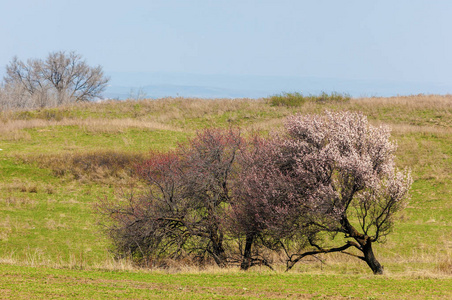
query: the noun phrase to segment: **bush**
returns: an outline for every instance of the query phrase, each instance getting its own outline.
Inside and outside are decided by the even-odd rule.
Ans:
[[[319,95],[315,96],[316,95],[305,96],[297,92],[292,93],[284,93],[272,96],[266,99],[273,106],[278,106],[297,107],[302,105],[308,102],[315,103],[332,103],[330,102],[343,103],[347,102],[352,98],[347,94],[342,94],[334,92],[330,94],[323,92]]]
[[[236,157],[243,143],[238,131],[206,130],[184,145],[180,145],[175,151],[168,153],[154,153],[151,158],[137,167],[137,176],[147,184],[147,191],[140,195],[131,194],[125,197],[125,204],[103,203],[99,206],[100,210],[112,219],[112,224],[108,228],[108,232],[114,243],[119,256],[130,256],[138,263],[147,265],[150,261],[163,260],[168,258],[187,259],[187,253],[202,260],[209,257],[222,267],[227,265],[226,240],[226,233],[219,221],[225,217],[225,210],[230,200],[229,191],[236,172]]]

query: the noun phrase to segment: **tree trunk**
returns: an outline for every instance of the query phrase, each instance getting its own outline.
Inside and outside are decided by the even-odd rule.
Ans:
[[[213,250],[213,257],[218,266],[222,268],[225,267],[226,267],[227,264],[225,251],[221,244],[219,245],[214,245]]]
[[[219,267],[226,267],[227,263],[226,254],[222,243],[223,241],[223,235],[220,231],[219,235],[216,231],[215,233],[211,233],[212,251],[213,257],[215,261]]]
[[[375,275],[381,275],[384,273],[384,269],[382,265],[376,259],[372,249],[372,244],[370,240],[367,240],[365,244],[363,245],[362,246],[362,251],[364,255],[364,259],[365,261],[372,270]]]
[[[251,266],[252,258],[252,254],[251,249],[252,251],[252,245],[254,238],[254,234],[250,233],[246,234],[245,246],[243,259],[241,264],[241,268],[242,270],[246,270],[250,268]]]
[[[383,267],[377,260],[374,255],[372,248],[372,242],[368,236],[358,232],[349,222],[345,215],[341,220],[341,224],[347,233],[357,241],[361,247],[360,250],[364,253],[364,258],[362,258],[368,265],[372,270],[375,275],[381,275],[384,271]]]

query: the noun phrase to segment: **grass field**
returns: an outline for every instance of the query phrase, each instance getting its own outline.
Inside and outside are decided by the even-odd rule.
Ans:
[[[4,298],[22,299],[27,298],[75,298],[94,299],[98,298],[169,299],[279,299],[283,298],[304,299],[403,299],[410,295],[409,299],[447,299],[452,297],[452,287],[448,279],[418,276],[414,277],[355,275],[276,273],[263,272],[211,271],[193,273],[189,272],[170,274],[157,271],[149,272],[127,272],[91,270],[77,270],[23,267],[4,265],[1,270],[0,295]]]
[[[452,298],[452,96],[420,96],[354,99],[328,102],[305,101],[294,106],[274,105],[266,99],[254,100],[245,99],[225,100],[171,99],[93,103],[44,110],[0,113],[0,221],[0,298],[72,298],[223,298],[315,298],[401,299]],[[103,197],[113,197],[122,189],[127,191],[130,181],[127,172],[120,166],[110,166],[103,162],[112,156],[126,163],[145,156],[150,149],[165,151],[173,148],[200,129],[213,126],[217,127],[238,126],[246,133],[257,130],[267,132],[281,126],[286,116],[295,113],[319,113],[326,109],[361,111],[375,124],[385,123],[393,127],[393,138],[398,144],[397,163],[399,167],[411,167],[415,180],[410,203],[384,244],[375,245],[375,251],[387,274],[377,278],[359,261],[337,255],[324,257],[325,264],[312,260],[301,263],[288,273],[255,269],[245,273],[232,269],[223,271],[215,269],[202,271],[184,268],[167,270],[140,270],[123,261],[114,261],[109,251],[110,244],[97,224],[98,217],[92,205]]]

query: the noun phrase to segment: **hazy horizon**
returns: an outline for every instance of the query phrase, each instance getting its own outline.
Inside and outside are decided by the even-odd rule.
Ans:
[[[104,94],[108,98],[115,98],[122,99],[137,96],[139,92],[143,96],[151,98],[174,97],[178,96],[185,97],[214,98],[260,98],[285,92],[299,92],[305,95],[336,92],[349,95],[353,97],[386,97],[402,95],[429,94],[449,94],[452,89],[452,85],[444,85],[428,82],[409,82],[385,80],[367,80],[332,78],[299,77],[295,76],[261,76],[243,75],[239,76],[216,74],[163,73],[155,72],[106,72],[111,78],[109,86]]]
[[[452,27],[452,1],[400,0],[363,1],[357,0],[344,1],[324,0],[316,1],[274,0],[214,1],[152,0],[109,1],[67,0],[19,0],[0,2],[0,36],[3,44],[0,50],[0,66],[2,70],[14,56],[24,61],[30,58],[45,58],[51,51],[75,51],[83,56],[90,66],[101,65],[112,80],[107,94],[123,94],[125,89],[152,86],[149,91],[157,94],[180,93],[207,95],[216,91],[220,95],[257,95],[295,91],[313,94],[320,90],[351,94],[355,96],[368,95],[387,95],[429,93],[452,93],[452,40],[449,32]],[[183,77],[193,77],[192,81],[180,82]],[[138,74],[144,74],[149,80],[143,82]],[[173,90],[161,86],[179,86]],[[204,91],[196,91],[196,87],[202,87]]]

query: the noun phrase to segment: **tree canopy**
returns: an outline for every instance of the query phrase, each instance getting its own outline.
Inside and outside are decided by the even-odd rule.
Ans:
[[[207,129],[171,153],[154,153],[149,161],[138,167],[138,173],[148,186],[148,191],[137,198],[129,196],[127,205],[114,206],[104,205],[102,210],[112,216],[114,223],[109,232],[118,247],[119,252],[132,254],[136,257],[178,257],[191,253],[210,256],[220,267],[237,261],[243,270],[260,263],[270,267],[271,261],[265,254],[274,251],[285,253],[288,270],[304,257],[322,253],[341,252],[364,260],[375,274],[382,274],[384,269],[373,254],[372,243],[383,241],[393,227],[396,214],[405,207],[412,181],[409,171],[398,171],[394,163],[396,144],[390,140],[390,129],[385,126],[372,126],[363,114],[348,112],[327,112],[322,115],[294,115],[286,120],[283,132],[267,138],[256,135],[250,139],[244,139],[237,130]]]
[[[40,108],[52,106],[56,106],[69,103],[87,101],[95,99],[101,96],[106,87],[109,80],[104,74],[101,66],[92,67],[88,65],[81,55],[74,52],[67,53],[63,51],[50,53],[45,60],[37,59],[28,59],[25,63],[16,57],[6,66],[6,72],[2,89],[0,95],[0,104],[5,108]]]

